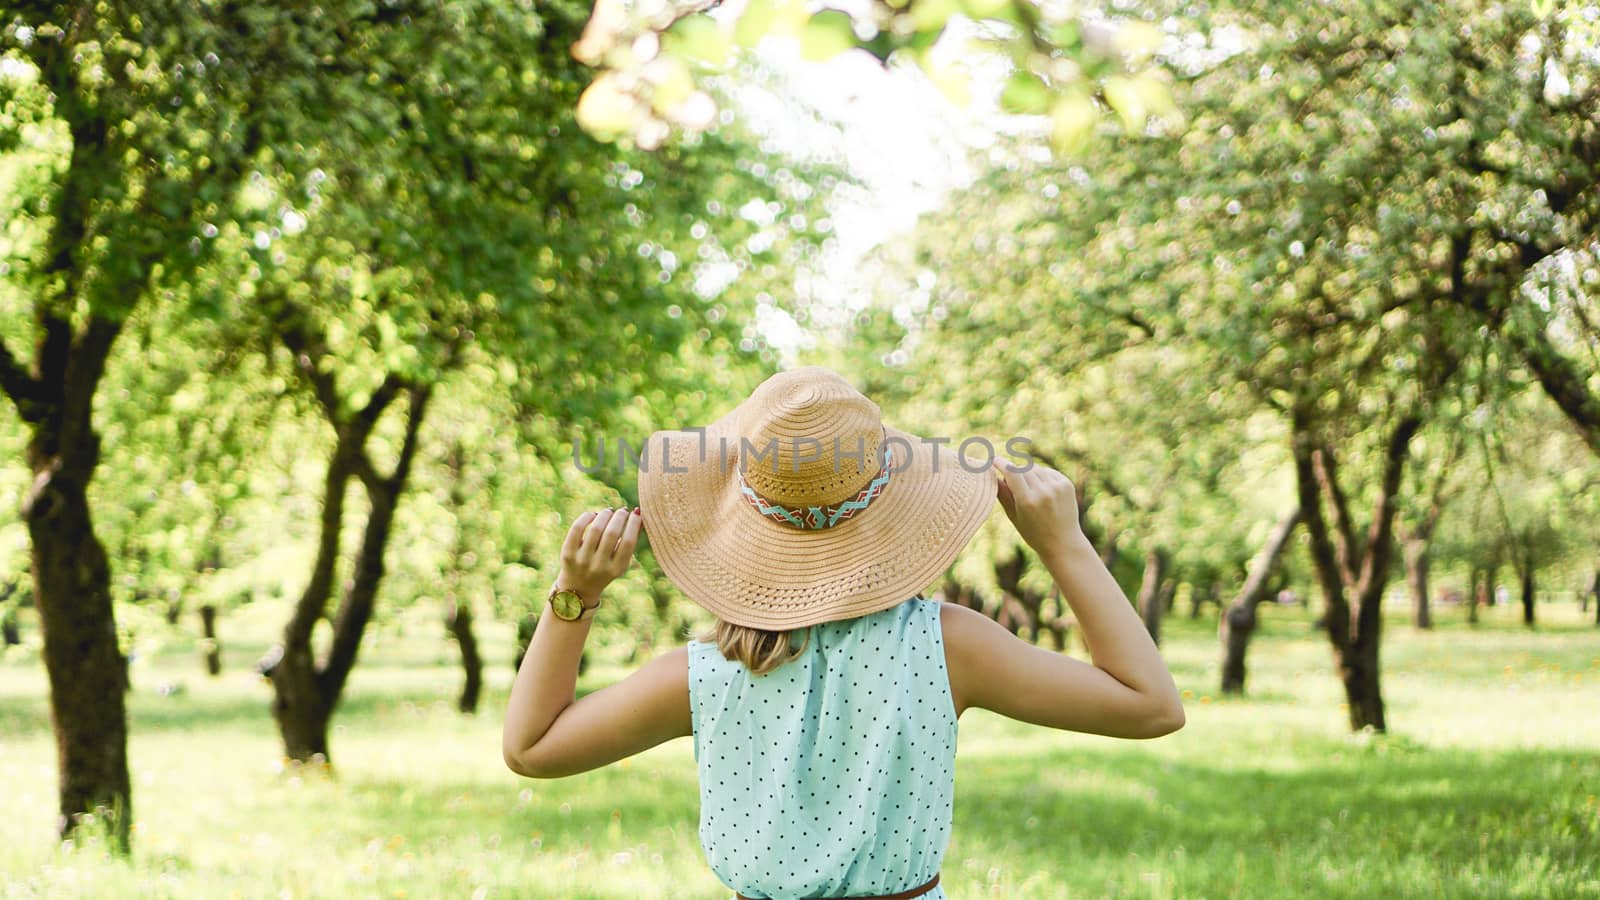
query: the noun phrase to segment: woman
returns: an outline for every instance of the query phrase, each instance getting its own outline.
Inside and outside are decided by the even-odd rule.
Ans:
[[[519,775],[550,779],[596,768],[677,737],[692,736],[700,784],[700,839],[711,868],[741,898],[944,897],[937,878],[951,824],[957,718],[971,706],[1047,727],[1129,738],[1152,738],[1180,729],[1185,717],[1173,680],[1139,618],[1080,530],[1074,488],[1063,474],[1039,465],[980,466],[940,445],[883,425],[877,407],[832,371],[811,367],[774,375],[729,414],[706,428],[652,434],[640,458],[640,509],[587,511],[576,519],[562,547],[560,570],[511,693],[503,738],[504,761]],[[990,513],[996,497],[1021,536],[1043,561],[1075,613],[1094,664],[1029,645],[977,611],[922,598]],[[574,700],[579,656],[602,591],[628,567],[642,528],[665,572],[684,593],[718,618],[714,629],[656,658],[622,681]]]

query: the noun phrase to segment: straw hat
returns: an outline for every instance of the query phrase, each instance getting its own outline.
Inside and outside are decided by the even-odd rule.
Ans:
[[[644,526],[655,554],[669,578],[693,600],[726,622],[770,630],[785,630],[864,615],[894,606],[927,588],[941,576],[989,514],[997,495],[998,479],[990,459],[960,457],[950,448],[883,424],[878,407],[837,374],[823,367],[806,367],[773,375],[727,415],[701,429],[655,431],[639,455],[639,493]]]

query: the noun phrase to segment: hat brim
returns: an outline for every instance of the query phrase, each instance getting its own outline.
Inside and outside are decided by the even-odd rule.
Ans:
[[[644,528],[663,571],[690,599],[729,623],[770,630],[785,630],[870,614],[898,604],[931,586],[952,563],[995,507],[999,479],[989,461],[960,458],[953,449],[885,425],[885,442],[891,449],[891,476],[882,493],[852,517],[824,529],[800,529],[760,514],[745,498],[739,488],[737,409],[702,430],[657,431],[648,438],[639,461],[639,493]]]

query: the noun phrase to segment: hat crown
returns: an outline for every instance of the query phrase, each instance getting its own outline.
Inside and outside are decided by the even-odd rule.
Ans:
[[[738,425],[740,433],[739,464],[746,483],[768,501],[792,507],[830,506],[854,496],[879,472],[884,431],[879,407],[834,372],[820,367],[807,367],[776,374],[755,390]]]

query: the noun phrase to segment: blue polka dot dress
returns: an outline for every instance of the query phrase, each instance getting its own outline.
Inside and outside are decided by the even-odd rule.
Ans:
[[[894,893],[922,885],[940,869],[951,829],[957,721],[946,668],[938,602],[917,596],[875,614],[812,626],[804,654],[763,676],[752,676],[742,663],[725,659],[713,642],[689,642],[689,672],[695,755],[700,783],[699,837],[711,870],[731,889],[749,897],[776,900]],[[943,900],[943,888],[937,886],[922,897]]]

